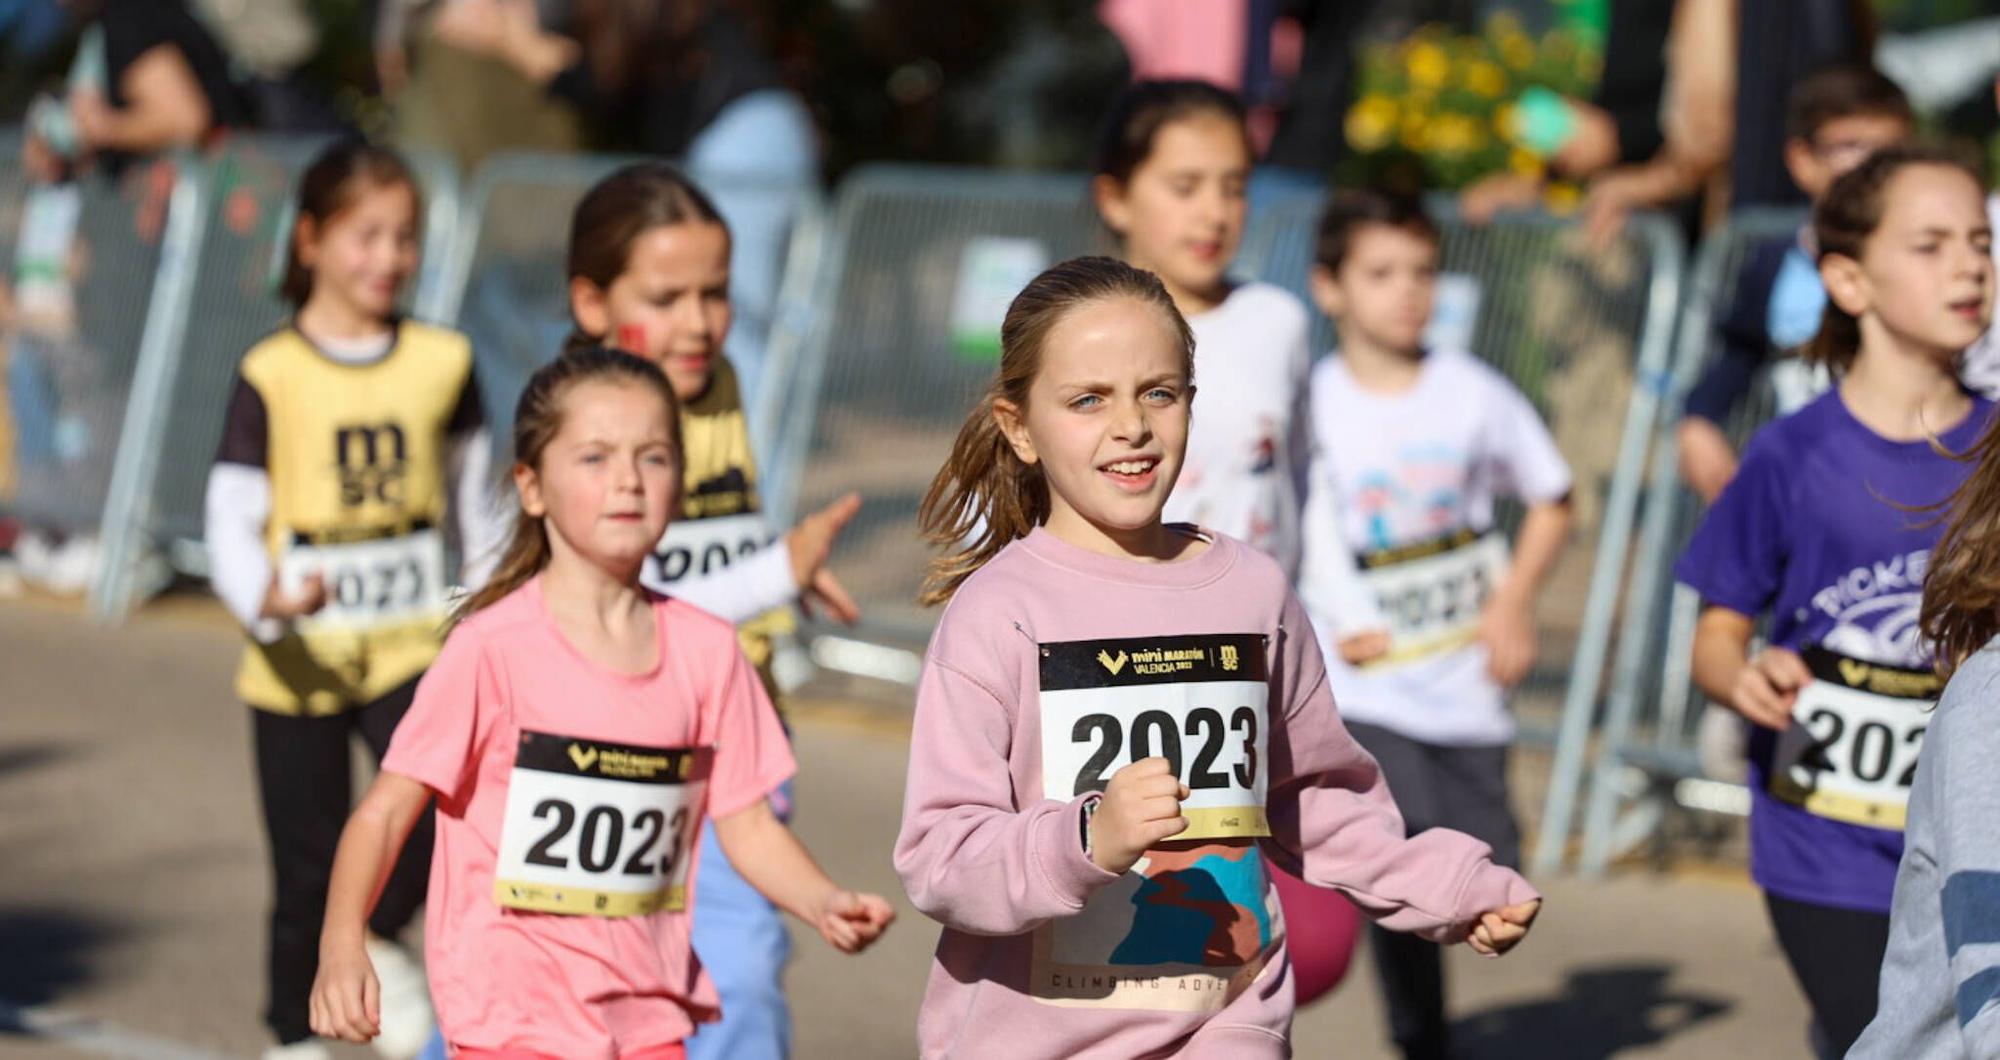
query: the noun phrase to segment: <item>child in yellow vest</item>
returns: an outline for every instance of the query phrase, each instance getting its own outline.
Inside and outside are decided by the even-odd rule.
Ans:
[[[573,218],[568,267],[575,347],[608,342],[660,364],[681,405],[683,484],[680,509],[642,574],[649,588],[684,599],[738,625],[742,646],[775,699],[777,690],[771,675],[772,638],[794,628],[789,604],[811,602],[845,622],[858,618],[854,603],[825,565],[834,538],[860,506],[852,494],[806,519],[779,542],[766,526],[757,489],[757,470],[736,373],[721,353],[730,325],[730,231],[708,197],[677,170],[662,163],[639,163],[606,177],[582,199]],[[688,1042],[690,1060],[782,1060],[789,1048],[789,1017],[779,977],[790,949],[779,911],[736,873],[709,830],[704,832],[700,879],[694,897],[693,942],[722,995],[723,1022],[704,1025]],[[789,817],[789,783],[772,797],[780,817]]]
[[[397,298],[418,263],[418,191],[409,169],[388,150],[353,141],[331,147],[305,172],[283,293],[297,309],[290,323],[253,346],[242,359],[207,489],[206,532],[214,589],[250,635],[237,675],[237,693],[251,705],[260,793],[274,869],[266,1019],[280,1044],[270,1056],[327,1056],[309,1029],[308,1005],[331,862],[351,802],[350,740],[357,729],[379,760],[422,675],[440,649],[446,608],[446,522],[455,522],[466,581],[474,584],[504,528],[489,505],[491,451],[473,379],[473,351],[463,335],[400,318]],[[431,840],[426,818],[375,910],[370,951],[383,975],[384,1055],[414,1056],[432,1033],[428,992],[420,969],[390,941],[409,921],[424,898]]]

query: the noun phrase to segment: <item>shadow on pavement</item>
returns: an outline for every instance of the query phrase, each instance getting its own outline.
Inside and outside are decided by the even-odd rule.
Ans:
[[[8,774],[44,767],[74,754],[74,747],[49,743],[0,747],[0,779],[6,778]]]
[[[1726,998],[1671,988],[1672,966],[1660,964],[1634,964],[1579,969],[1571,973],[1560,996],[1483,1011],[1456,1021],[1453,1038],[1466,1056],[1485,1060],[1523,1060],[1556,1056],[1583,1058],[1611,1057],[1626,1049],[1657,1044],[1727,1012],[1734,1004]]]
[[[118,931],[101,921],[58,909],[0,909],[0,953],[7,956],[0,963],[0,1035],[24,1033],[25,1028],[15,1025],[14,1010],[49,1003],[72,988],[93,979],[92,954],[111,941]]]

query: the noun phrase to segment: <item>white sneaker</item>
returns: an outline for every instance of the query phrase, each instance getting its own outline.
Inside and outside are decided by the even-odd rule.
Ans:
[[[380,1033],[371,1044],[377,1053],[390,1060],[415,1060],[429,1043],[435,1030],[435,1019],[424,971],[400,946],[386,940],[369,938],[364,944],[381,988]]]
[[[270,1046],[262,1054],[263,1060],[333,1060],[333,1054],[322,1039],[314,1037],[305,1039],[285,1045]]]

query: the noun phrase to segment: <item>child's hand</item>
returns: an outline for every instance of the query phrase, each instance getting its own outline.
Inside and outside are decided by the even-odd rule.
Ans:
[[[1181,814],[1181,801],[1189,797],[1190,791],[1170,769],[1167,759],[1155,756],[1132,763],[1114,773],[1089,824],[1091,860],[1102,869],[1119,875],[1129,870],[1147,849],[1186,830],[1188,823]]]
[[[307,576],[299,592],[295,594],[288,593],[283,589],[277,576],[273,576],[261,609],[261,614],[268,618],[291,620],[315,614],[326,606],[329,598],[324,576],[316,572]]]
[[[1488,604],[1482,616],[1479,629],[1479,638],[1489,649],[1489,675],[1501,685],[1510,688],[1525,678],[1533,666],[1538,650],[1533,616],[1527,603],[1502,594],[1495,596]]]
[[[815,604],[833,617],[850,625],[858,621],[860,616],[858,606],[825,566],[835,540],[860,509],[861,499],[857,493],[850,493],[802,520],[785,538],[795,579],[802,592],[802,602],[810,614]]]
[[[1732,687],[1729,706],[1757,725],[1781,731],[1789,726],[1798,690],[1815,678],[1799,654],[1781,647],[1767,647],[1751,658],[1739,672]]]
[[[1526,936],[1539,911],[1542,902],[1539,899],[1483,913],[1467,940],[1475,951],[1489,957],[1497,957],[1509,951]]]
[[[1386,655],[1391,647],[1391,634],[1385,630],[1371,630],[1340,639],[1336,646],[1343,661],[1352,666],[1362,666]]]
[[[364,1045],[380,1033],[380,985],[364,946],[358,942],[333,952],[322,951],[317,974],[309,999],[310,1026],[315,1034]]]
[[[882,935],[895,916],[894,910],[888,901],[878,895],[836,889],[828,892],[815,918],[815,926],[826,941],[841,952],[851,954],[859,953]]]

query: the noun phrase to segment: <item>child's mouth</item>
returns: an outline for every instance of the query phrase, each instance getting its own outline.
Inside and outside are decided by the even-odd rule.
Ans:
[[[1951,312],[1968,320],[1976,321],[1980,318],[1984,303],[1984,298],[1975,297],[1956,300],[1948,303],[1948,308]]]
[[[1118,488],[1131,492],[1140,492],[1150,487],[1156,478],[1159,461],[1158,457],[1138,457],[1112,462],[1098,468]]]

